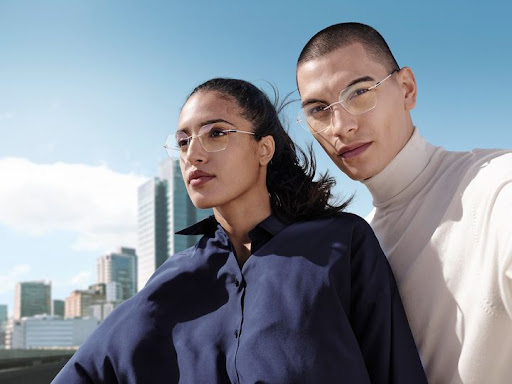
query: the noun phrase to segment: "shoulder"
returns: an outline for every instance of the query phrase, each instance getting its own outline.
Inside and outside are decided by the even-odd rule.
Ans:
[[[327,238],[325,237],[336,239],[349,238],[374,237],[374,232],[366,220],[355,214],[347,212],[342,212],[328,218],[320,219],[309,221],[294,223],[287,228],[287,232],[296,236],[310,236],[314,234],[315,238]]]
[[[445,150],[441,151],[434,166],[437,168],[434,178],[438,184],[454,191],[456,196],[460,196],[467,202],[471,200],[476,200],[484,203],[486,197],[490,197],[504,185],[512,181],[512,150],[496,149],[472,149],[474,150],[463,152],[447,151]]]
[[[471,151],[478,160],[476,164],[479,177],[483,177],[496,180],[497,181],[512,181],[512,150],[475,150]]]
[[[468,171],[465,178],[461,184],[463,191],[461,191],[464,197],[469,200],[473,200],[477,206],[488,206],[492,205],[496,198],[506,186],[512,184],[512,151],[500,150],[473,150],[471,153],[474,159],[472,166]]]
[[[129,344],[137,344],[138,340],[154,333],[159,327],[160,319],[166,319],[170,322],[172,318],[172,308],[176,313],[176,307],[171,308],[181,297],[182,293],[177,285],[184,285],[181,276],[192,269],[194,255],[193,248],[189,248],[170,257],[154,274],[143,289],[130,298],[119,305],[98,327],[91,336],[83,349],[88,350],[93,350],[101,345],[107,345],[114,350],[119,343],[125,346]]]
[[[337,227],[341,226],[346,228],[350,228],[356,231],[362,231],[372,233],[374,232],[366,220],[359,215],[347,212],[343,212],[331,218],[331,225],[337,226]]]
[[[504,179],[512,179],[512,150],[496,149],[474,149],[468,152],[456,152],[446,151],[445,163],[447,162],[451,163],[453,167],[459,168],[464,173],[467,180],[471,180],[475,178]]]
[[[177,272],[181,269],[191,267],[194,263],[198,261],[195,250],[198,244],[170,256],[155,272],[148,281],[149,282],[145,285],[149,285],[153,280],[158,279],[159,276]]]
[[[327,227],[336,227],[340,226],[351,227],[365,221],[363,218],[355,214],[347,212],[341,212],[329,217],[325,218],[306,221],[296,222],[290,225],[289,227],[294,229],[305,228],[320,229],[324,229]]]

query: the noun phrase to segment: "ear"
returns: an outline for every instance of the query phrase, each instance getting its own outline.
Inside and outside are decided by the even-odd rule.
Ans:
[[[417,87],[415,78],[411,68],[407,67],[403,67],[398,73],[398,80],[403,92],[404,98],[404,106],[405,110],[411,110],[415,107],[416,103]]]
[[[260,165],[265,166],[270,162],[274,154],[275,150],[275,143],[274,138],[270,135],[266,136],[265,136],[258,142],[259,148]]]

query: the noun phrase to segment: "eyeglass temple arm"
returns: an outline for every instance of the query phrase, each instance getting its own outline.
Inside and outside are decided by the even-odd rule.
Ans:
[[[385,78],[378,82],[373,86],[368,88],[368,90],[371,90],[377,87],[382,84],[382,83],[388,79],[395,73],[399,71],[398,69],[395,69]]]

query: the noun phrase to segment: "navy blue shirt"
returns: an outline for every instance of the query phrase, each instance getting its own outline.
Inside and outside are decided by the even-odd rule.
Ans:
[[[333,218],[285,225],[271,215],[250,232],[252,254],[240,269],[231,243],[224,229],[211,217],[181,232],[189,235],[204,234],[195,246],[172,256],[159,268],[141,291],[118,307],[94,332],[75,354],[55,379],[54,383],[366,383],[427,383],[390,268],[369,224],[357,216],[345,213]]]

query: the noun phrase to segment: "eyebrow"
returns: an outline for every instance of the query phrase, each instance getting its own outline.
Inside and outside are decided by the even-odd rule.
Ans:
[[[220,119],[213,119],[204,121],[199,124],[199,127],[202,127],[206,125],[218,123],[220,122],[225,123],[234,127],[236,126],[232,123],[226,120],[222,119],[218,118]],[[187,127],[186,127],[182,129],[179,129],[175,132],[183,132],[187,134],[187,136],[189,132],[189,128]]]
[[[363,76],[358,78],[357,78],[349,82],[338,94],[339,96],[339,93],[347,88],[352,86],[358,83],[368,81],[375,81],[374,77],[368,76]],[[314,99],[310,98],[312,99],[307,99],[302,102],[301,107],[304,107],[308,105],[308,104],[317,103],[329,104],[327,101],[318,99]]]

